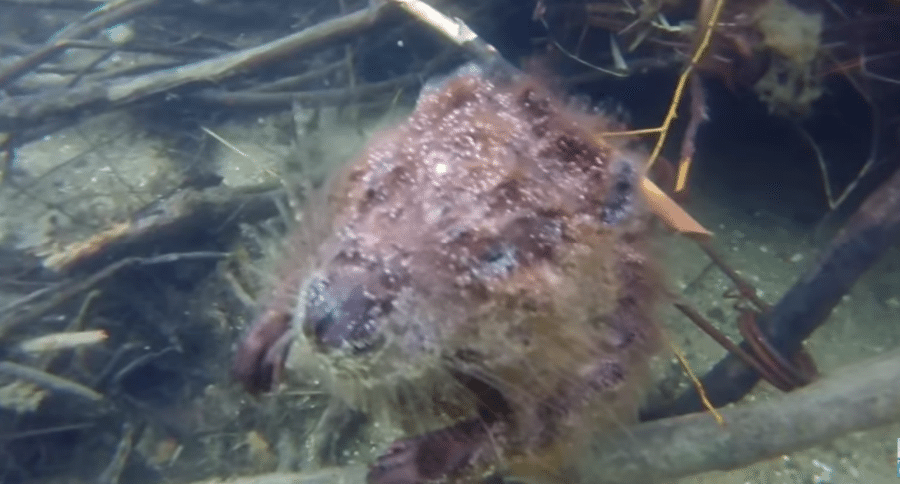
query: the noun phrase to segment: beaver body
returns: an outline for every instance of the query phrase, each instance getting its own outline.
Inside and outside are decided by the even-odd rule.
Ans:
[[[566,106],[538,82],[506,65],[467,65],[449,77],[426,85],[408,121],[375,137],[330,190],[328,234],[315,249],[312,267],[290,277],[239,353],[238,371],[246,377],[260,371],[266,346],[292,322],[298,333],[287,367],[316,375],[340,400],[375,417],[391,419],[414,437],[398,442],[373,466],[369,481],[383,483],[421,482],[431,480],[466,481],[502,460],[508,471],[533,474],[566,472],[566,459],[588,431],[634,418],[642,376],[659,340],[652,310],[661,286],[644,246],[647,227],[639,186],[643,155],[624,146],[600,141],[596,134],[611,128],[604,119]]]

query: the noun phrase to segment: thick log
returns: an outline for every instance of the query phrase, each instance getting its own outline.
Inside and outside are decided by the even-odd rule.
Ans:
[[[726,423],[723,428],[708,414],[693,414],[644,423],[623,430],[622,435],[600,436],[585,457],[582,482],[601,483],[639,482],[644,483],[666,481],[706,471],[732,469],[832,440],[845,434],[891,423],[900,420],[900,354],[895,351],[845,368],[833,375],[794,392],[784,394],[770,400],[721,410]]]

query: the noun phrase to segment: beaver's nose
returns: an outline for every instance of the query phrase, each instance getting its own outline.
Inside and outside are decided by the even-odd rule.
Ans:
[[[369,295],[362,284],[346,283],[334,283],[322,278],[312,282],[308,290],[303,327],[304,333],[324,351],[335,349],[347,349],[354,353],[366,352],[374,348],[380,340],[378,333],[378,320],[390,307]]]

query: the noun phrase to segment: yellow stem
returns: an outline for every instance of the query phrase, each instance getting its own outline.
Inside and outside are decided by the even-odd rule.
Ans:
[[[684,70],[678,80],[668,112],[664,120],[662,125],[659,129],[660,135],[646,165],[645,172],[651,167],[658,157],[662,149],[672,122],[677,116],[677,109],[683,96],[685,87],[694,67],[701,59],[708,47],[717,22],[724,4],[725,0],[716,0],[713,9],[706,24],[704,34],[700,42],[695,50],[690,63]]]

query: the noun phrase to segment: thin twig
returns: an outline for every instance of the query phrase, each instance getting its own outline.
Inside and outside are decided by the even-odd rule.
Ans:
[[[758,372],[759,374],[764,376],[771,373],[764,366],[749,353],[735,343],[703,317],[698,311],[686,303],[682,302],[678,302],[673,305],[725,349]],[[789,390],[787,386],[781,386],[779,381],[775,381],[766,379],[780,390],[785,391]]]
[[[174,262],[182,260],[197,259],[222,258],[225,254],[217,252],[196,252],[192,253],[184,253],[168,254],[149,258],[131,257],[125,258],[109,265],[90,276],[82,279],[60,283],[50,291],[51,295],[47,300],[29,307],[16,314],[15,308],[8,308],[12,314],[0,320],[0,337],[18,325],[33,321],[63,304],[78,295],[87,291],[104,280],[111,277],[124,269],[131,267]]]
[[[84,423],[71,424],[23,431],[7,434],[0,434],[0,442],[5,441],[9,441],[52,434],[56,433],[87,429],[96,426],[96,422],[82,422]]]
[[[852,181],[848,184],[837,198],[829,194],[829,206],[833,210],[840,206],[853,191],[861,180],[874,165],[878,157],[878,144],[881,134],[881,117],[879,108],[870,95],[863,87],[857,78],[844,70],[844,76],[870,108],[871,130],[868,156],[862,167]],[[864,76],[871,77],[866,67],[865,53],[861,53],[860,73]],[[824,163],[821,154],[810,136],[803,131],[816,152],[821,167]],[[830,178],[823,181],[826,186],[826,190],[831,191]],[[833,62],[838,62],[829,54]],[[823,176],[827,176],[827,171],[823,171]]]
[[[248,106],[256,107],[277,106],[290,106],[294,103],[314,103],[318,105],[347,102],[356,99],[365,99],[370,102],[360,104],[371,104],[372,99],[381,96],[390,100],[392,95],[399,89],[417,85],[422,82],[422,75],[414,73],[403,75],[386,81],[360,85],[355,88],[341,88],[294,92],[260,92],[244,91],[230,92],[218,89],[206,89],[190,95],[190,97],[202,101],[231,107]]]
[[[696,137],[700,126],[707,118],[705,93],[700,76],[691,76],[691,84],[690,88],[691,96],[691,102],[690,119],[684,134],[682,142],[680,158],[678,166],[675,190],[676,193],[681,193],[686,189],[687,175],[693,160],[696,148]]]
[[[72,78],[66,86],[71,87],[76,85],[98,66],[120,51],[117,46],[113,46],[98,55],[90,62],[76,72]]]
[[[682,291],[683,294],[690,294],[696,291],[698,287],[702,284],[703,279],[707,276],[712,269],[716,267],[714,262],[710,261],[701,270],[691,281],[687,283]]]
[[[585,60],[575,53],[571,52],[559,43],[550,33],[550,28],[543,16],[542,16],[537,19],[541,22],[548,34],[548,39],[558,51],[575,61],[597,72],[612,76],[621,78],[629,76],[629,71],[616,70],[605,68]]]
[[[706,53],[725,1],[721,0],[707,0],[702,2],[699,17],[703,18],[705,7],[712,3],[712,8],[707,19],[703,33],[691,58],[690,63],[686,66],[678,80],[668,111],[661,126],[657,142],[649,157],[645,170],[649,170],[658,157],[666,140],[669,129],[677,114],[677,110],[684,92],[688,80],[691,76],[695,67]]]
[[[305,71],[300,74],[281,78],[277,80],[267,83],[261,83],[250,87],[245,91],[250,92],[275,92],[292,90],[308,82],[323,78],[346,66],[346,60],[339,60],[319,68]]]
[[[67,47],[74,48],[96,50],[107,50],[115,48],[123,52],[146,53],[152,53],[170,56],[186,57],[206,57],[221,54],[222,49],[197,48],[182,47],[171,45],[152,45],[135,43],[131,43],[124,45],[115,44],[108,41],[68,40]]]
[[[246,72],[295,52],[341,36],[356,32],[371,25],[384,13],[386,4],[376,2],[370,7],[339,17],[322,22],[295,33],[265,44],[185,66],[174,71],[158,72],[115,83],[108,88],[106,99],[115,103],[129,102],[153,94],[170,90],[176,87],[193,82],[215,82],[242,72]]]
[[[43,122],[47,117],[70,113],[89,107],[96,108],[107,108],[132,102],[154,94],[168,91],[187,84],[202,82],[214,82],[252,70],[268,63],[330,40],[359,31],[371,25],[383,15],[389,4],[375,1],[372,6],[346,15],[325,21],[295,33],[265,44],[172,69],[167,69],[118,81],[86,83],[64,90],[33,95],[14,96],[0,101],[0,129],[18,129],[25,125]],[[3,79],[0,73],[0,84]]]
[[[136,369],[147,364],[152,361],[170,353],[177,352],[176,347],[169,346],[159,351],[145,354],[135,359],[127,364],[113,375],[111,379],[111,384],[120,387],[122,380]]]
[[[758,310],[762,312],[766,312],[770,310],[771,306],[760,298],[758,296],[754,287],[740,276],[736,271],[727,264],[722,256],[716,251],[708,240],[696,240],[697,244],[707,255],[737,287],[741,295],[751,301]]]
[[[102,29],[120,22],[140,12],[156,5],[161,0],[133,0],[125,2],[113,2],[87,15],[80,20],[61,31],[45,44],[30,54],[19,59],[0,71],[0,88],[7,86],[32,70],[50,58],[68,47],[67,40],[86,37]]]
[[[819,168],[823,187],[829,208],[833,210],[837,205],[833,193],[831,185],[831,179],[828,170],[827,164],[824,159],[823,155],[818,145],[809,133],[802,126],[799,122],[794,122],[793,125],[795,129],[801,136],[812,150],[816,158]]]
[[[98,484],[118,484],[123,471],[133,448],[134,441],[135,429],[130,423],[126,422],[123,426],[122,436],[110,462],[97,479]]]
[[[689,364],[682,350],[672,341],[668,340],[668,344],[683,370],[688,376],[700,396],[706,410],[710,412],[718,424],[724,427],[726,423],[720,412],[710,403],[702,384]]]
[[[7,361],[0,362],[0,372],[18,378],[29,381],[42,387],[55,391],[79,397],[96,402],[100,402],[105,400],[105,396],[81,384],[65,378],[45,372],[35,368]]]

